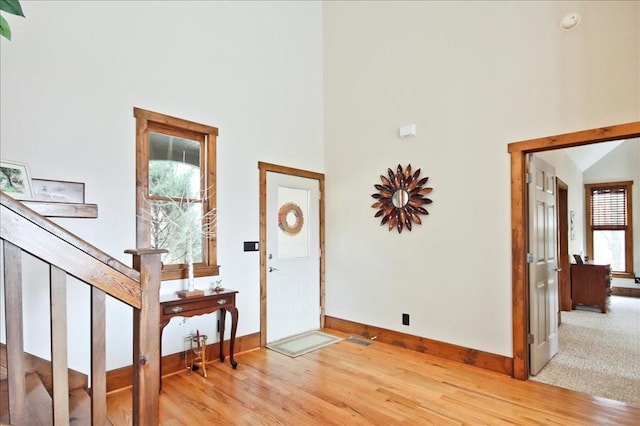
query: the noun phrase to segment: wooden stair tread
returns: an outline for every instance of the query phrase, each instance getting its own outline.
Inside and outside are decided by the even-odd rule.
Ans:
[[[25,371],[25,375],[31,373],[37,373],[50,395],[51,395],[53,387],[53,380],[51,370],[51,361],[41,358],[28,353],[24,353]],[[69,389],[75,389],[79,388],[88,389],[88,376],[70,368],[68,377],[69,383]],[[0,342],[0,380],[6,377],[6,367],[7,363],[6,356],[6,345]]]
[[[25,377],[26,390],[27,394],[26,398],[27,420],[27,425],[50,425],[52,421],[52,400],[40,378],[36,373],[29,373]],[[69,392],[69,425],[86,425],[91,424],[91,400],[89,394],[83,389],[76,389]],[[8,384],[6,379],[0,381],[0,425],[4,425],[9,424],[8,409]],[[106,421],[105,425],[111,425],[110,421]]]
[[[69,425],[87,425],[91,424],[91,401],[87,392],[83,389],[76,389],[69,392]]]
[[[27,420],[29,424],[38,425],[45,425],[51,423],[52,413],[52,401],[50,396],[40,378],[36,373],[30,373],[25,377],[26,383],[26,390],[27,394],[26,398],[27,416]]]
[[[51,424],[52,413],[51,398],[44,386],[38,375],[34,373],[30,373],[25,376],[26,396],[26,420],[28,425],[47,425]],[[8,424],[9,420],[8,397],[8,381],[5,379],[0,381],[0,424]]]
[[[8,391],[7,393],[8,384],[6,374],[0,378],[0,425],[8,424]]]
[[[83,389],[76,389],[69,392],[69,403],[70,407],[69,414],[69,425],[91,425],[91,399],[88,393]],[[112,424],[109,420],[105,420],[105,426],[112,426]]]

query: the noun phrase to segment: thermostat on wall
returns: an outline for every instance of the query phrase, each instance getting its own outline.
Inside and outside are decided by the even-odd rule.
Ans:
[[[401,138],[412,136],[416,136],[416,125],[414,124],[409,124],[411,125],[407,125],[400,128],[400,132],[399,133]]]

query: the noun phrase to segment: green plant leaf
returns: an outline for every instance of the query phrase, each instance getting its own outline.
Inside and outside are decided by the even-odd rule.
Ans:
[[[4,11],[11,14],[24,17],[25,16],[22,10],[19,0],[0,0],[0,10]]]
[[[4,36],[7,40],[11,40],[11,32],[8,23],[4,17],[0,16],[0,36]]]

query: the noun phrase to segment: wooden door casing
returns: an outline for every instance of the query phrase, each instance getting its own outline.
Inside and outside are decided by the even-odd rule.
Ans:
[[[259,176],[259,184],[260,192],[259,196],[260,212],[260,329],[260,346],[265,348],[267,336],[267,265],[268,261],[267,256],[267,172],[273,172],[308,178],[318,180],[320,198],[319,201],[319,237],[320,249],[319,276],[320,280],[319,285],[320,293],[319,297],[320,305],[320,328],[324,328],[325,316],[325,228],[324,183],[325,179],[324,174],[295,168],[278,165],[264,162],[258,162]]]
[[[526,209],[526,155],[530,153],[567,148],[615,140],[636,138],[640,137],[640,120],[627,123],[516,142],[508,144],[508,151],[510,155],[511,171],[511,213],[512,235],[512,303],[513,377],[522,380],[528,380],[529,374],[528,334],[529,326],[529,308],[528,275],[526,259],[527,237],[528,227]]]
[[[559,300],[558,323],[560,326],[561,322],[560,311],[571,311],[571,294],[570,271],[569,244],[570,233],[569,222],[568,197],[568,185],[556,177],[557,202],[556,202],[558,213],[558,280]]]

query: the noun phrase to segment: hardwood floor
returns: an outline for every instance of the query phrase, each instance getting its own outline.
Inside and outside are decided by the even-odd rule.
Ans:
[[[264,348],[236,355],[238,370],[231,369],[228,363],[212,362],[207,365],[208,378],[187,370],[164,378],[160,404],[160,419],[162,425],[388,425],[463,425],[640,425],[640,408],[532,381],[519,381],[503,375],[379,342],[364,346],[346,340],[293,359]],[[108,394],[108,416],[113,425],[130,425],[131,394],[129,389]]]

